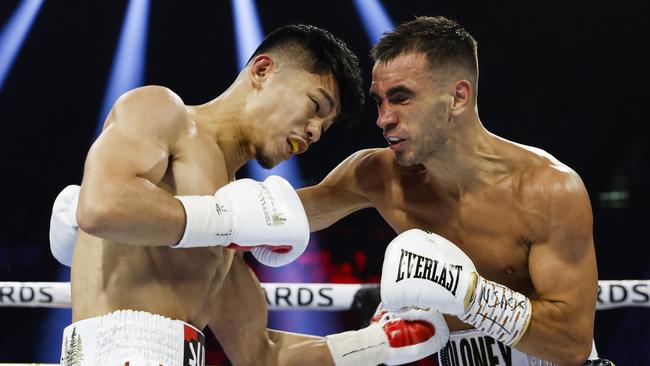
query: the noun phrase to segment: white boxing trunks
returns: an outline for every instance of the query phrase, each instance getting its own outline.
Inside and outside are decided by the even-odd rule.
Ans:
[[[534,356],[529,355],[495,340],[478,329],[451,332],[449,342],[438,354],[439,366],[473,366],[488,365],[492,366],[496,365],[511,366],[555,366],[556,364],[549,361],[542,360]],[[589,359],[597,359],[597,354],[596,349],[594,343]]]
[[[63,337],[60,366],[125,366],[160,366],[205,366],[205,339],[201,331],[184,322],[141,311],[121,310],[109,314],[76,322],[65,328]]]

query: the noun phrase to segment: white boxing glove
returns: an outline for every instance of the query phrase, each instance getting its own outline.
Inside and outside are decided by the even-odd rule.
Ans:
[[[411,309],[397,313],[388,312],[380,304],[368,327],[357,331],[351,331],[327,336],[326,340],[335,365],[355,366],[384,364],[391,365],[398,365],[413,362],[438,352],[447,344],[449,337],[449,330],[442,314],[434,310],[428,309]]]
[[[202,246],[223,245],[241,249],[251,250],[254,257],[263,264],[274,267],[286,265],[299,257],[307,247],[310,233],[307,217],[299,197],[289,182],[278,176],[270,176],[263,183],[248,179],[241,179],[230,183],[222,187],[212,196],[177,196],[186,210],[186,227],[182,240],[173,248],[182,248]]]
[[[53,255],[60,263],[67,266],[71,266],[76,240],[78,228],[76,217],[80,186],[76,185],[69,185],[62,190],[55,199],[52,210],[49,232],[50,247]]]
[[[498,340],[511,346],[517,343],[527,328],[531,317],[532,307],[530,300],[524,295],[497,283],[487,280],[478,274],[472,261],[461,249],[443,237],[417,229],[411,229],[397,236],[386,249],[381,280],[381,297],[385,307],[390,311],[411,307],[436,309],[442,313],[455,315],[461,320],[472,325]]]
[[[385,307],[392,312],[404,307],[432,307],[445,314],[462,315],[469,301],[476,284],[476,269],[472,261],[463,251],[443,237],[417,229],[411,229],[397,236],[388,246],[385,252],[381,283],[381,297]]]

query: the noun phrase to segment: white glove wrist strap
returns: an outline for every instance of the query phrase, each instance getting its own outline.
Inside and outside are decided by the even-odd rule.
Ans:
[[[503,285],[489,281],[478,275],[476,287],[469,306],[461,316],[461,320],[472,325],[501,342],[509,346],[513,346],[517,343],[528,328],[532,312],[532,304],[526,296]]]
[[[388,353],[389,343],[386,335],[380,325],[373,324],[363,329],[330,335],[325,338],[335,365],[340,366],[377,365],[384,363],[388,358]]]
[[[175,196],[183,205],[186,215],[186,225],[183,237],[180,242],[170,247],[175,248],[202,247],[205,246],[228,245],[231,243],[232,233],[232,215],[230,211],[232,207],[230,200],[223,196]]]
[[[78,203],[79,197],[79,195],[75,195],[70,204],[67,211],[67,216],[71,226],[75,229],[78,229],[78,224],[76,216],[77,212]]]

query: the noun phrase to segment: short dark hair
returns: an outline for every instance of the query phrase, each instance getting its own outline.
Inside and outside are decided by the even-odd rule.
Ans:
[[[344,42],[333,35],[328,31],[314,26],[302,24],[293,24],[281,27],[268,34],[252,55],[248,62],[261,54],[286,47],[290,48],[297,47],[307,53],[297,52],[295,61],[308,72],[320,75],[331,74],[336,82],[340,93],[341,105],[341,111],[336,119],[356,119],[364,103],[364,93],[362,89],[362,81],[358,58],[347,46]]]
[[[392,60],[401,55],[413,52],[425,54],[431,67],[455,67],[460,66],[471,72],[477,83],[478,77],[478,67],[477,42],[466,30],[455,21],[442,16],[429,17],[423,16],[401,24],[392,31],[385,33],[377,44],[371,49],[370,54],[374,62],[386,62]]]

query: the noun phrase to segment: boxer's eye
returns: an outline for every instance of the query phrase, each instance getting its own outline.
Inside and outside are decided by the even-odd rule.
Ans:
[[[311,99],[314,104],[315,108],[315,112],[318,113],[320,109],[320,105],[319,104],[316,100],[312,99]]]
[[[403,103],[409,99],[410,98],[406,95],[401,93],[400,93],[393,95],[390,99],[391,103],[395,104],[399,104]]]

